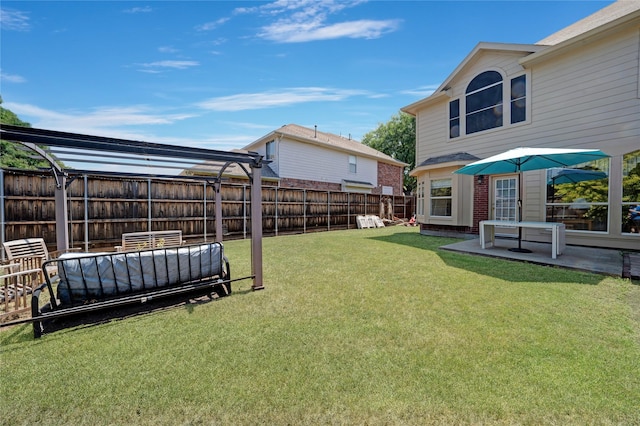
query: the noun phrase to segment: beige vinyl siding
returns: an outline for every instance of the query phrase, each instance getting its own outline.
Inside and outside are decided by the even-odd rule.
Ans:
[[[608,233],[571,232],[567,234],[567,243],[593,245],[596,238],[599,245],[623,248],[637,247],[637,237],[620,235],[621,224],[618,210],[621,197],[621,171],[622,155],[640,148],[640,29],[636,27],[595,40],[589,40],[578,47],[572,46],[548,59],[541,55],[530,68],[524,69],[519,62],[524,55],[512,52],[482,51],[451,79],[450,99],[436,100],[418,112],[416,117],[417,135],[416,163],[420,163],[429,158],[460,152],[467,152],[481,159],[519,146],[538,147],[590,148],[601,149],[612,156],[610,163],[610,209]],[[505,80],[504,90],[508,90],[510,79],[525,72],[528,80],[528,97],[527,121],[512,126],[505,119],[504,126],[452,139],[448,139],[448,100],[461,98],[469,81],[478,74],[488,70],[501,70]],[[523,172],[523,220],[545,221],[545,203],[546,179],[544,171]],[[528,230],[523,231],[526,239],[548,241],[550,237],[543,231]],[[436,170],[419,175],[419,179],[428,179]],[[461,120],[464,120],[464,109],[461,101]],[[458,194],[465,200],[466,194]]]
[[[532,107],[528,111],[531,121],[525,124],[509,125],[449,140],[447,136],[448,128],[448,102],[417,114],[420,139],[417,152],[417,163],[434,156],[463,151],[482,158],[520,146],[599,148],[611,154],[619,154],[630,151],[632,143],[637,145],[640,134],[640,111],[637,97],[638,87],[638,33],[630,31],[626,37],[616,42],[603,41],[583,47],[579,53],[563,56],[560,63],[537,64],[528,77],[531,81],[530,94]],[[461,80],[467,81],[488,68],[484,64],[495,64],[497,58],[493,55],[487,55],[486,60],[477,60],[478,68],[466,71]],[[454,87],[454,94],[465,90],[462,85]],[[610,143],[612,136],[618,140],[615,144]],[[617,152],[608,152],[612,147]]]
[[[508,130],[507,126],[469,135],[465,135],[452,139],[448,138],[449,112],[449,101],[463,97],[468,84],[478,73],[489,70],[499,71],[504,77],[504,90],[509,90],[510,79],[523,73],[525,69],[517,62],[523,55],[510,52],[504,55],[497,52],[484,52],[480,58],[470,62],[470,67],[465,68],[462,74],[452,80],[451,98],[418,113],[416,123],[419,141],[416,152],[416,160],[417,164],[431,157],[435,157],[455,152],[468,152],[480,157],[491,155],[487,153],[503,146],[505,142],[492,143],[496,133]],[[463,104],[461,102],[461,121],[464,120]],[[522,123],[513,127],[522,127]]]
[[[357,155],[357,174],[349,173],[349,155],[353,155],[353,153],[332,150],[311,144],[297,142],[287,139],[282,139],[278,150],[279,156],[279,177],[336,183],[340,183],[345,180],[365,181],[377,186],[377,162]]]

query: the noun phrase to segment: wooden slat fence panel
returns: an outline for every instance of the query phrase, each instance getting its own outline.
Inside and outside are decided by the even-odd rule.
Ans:
[[[215,231],[215,192],[212,184],[177,178],[172,180],[122,177],[87,176],[74,179],[68,186],[70,234],[71,247],[81,247],[85,240],[89,242],[89,250],[118,245],[123,233],[180,229],[185,240],[194,242],[213,239]],[[359,215],[379,215],[380,207],[381,195],[305,189],[264,186],[262,191],[263,213],[263,234],[268,235],[322,231],[357,227],[355,217]],[[36,171],[2,170],[5,184],[4,193],[5,241],[24,238],[42,237],[52,248],[55,244],[55,180],[49,173]],[[248,184],[224,183],[221,188],[224,239],[250,237],[250,188]],[[390,196],[394,216],[402,218],[409,218],[415,209],[415,197]]]

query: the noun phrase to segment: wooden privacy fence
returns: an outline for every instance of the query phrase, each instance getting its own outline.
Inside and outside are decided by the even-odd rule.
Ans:
[[[214,186],[211,182],[182,179],[140,178],[84,175],[72,180],[68,186],[68,209],[70,246],[88,250],[119,245],[123,233],[150,231],[181,230],[186,241],[202,241],[213,240],[215,232],[215,201]],[[356,215],[377,215],[389,218],[409,218],[414,212],[415,198],[410,196],[395,196],[262,186],[263,235],[273,235],[357,228]],[[55,245],[55,180],[49,173],[36,171],[0,170],[0,206],[2,210],[2,241],[42,236],[49,245]],[[245,238],[250,235],[250,184],[223,183],[221,187],[223,231],[226,239]]]

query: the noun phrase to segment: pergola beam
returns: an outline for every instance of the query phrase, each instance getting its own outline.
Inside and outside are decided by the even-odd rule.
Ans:
[[[262,254],[262,209],[261,170],[264,156],[256,152],[240,153],[129,140],[7,125],[3,124],[0,128],[0,139],[19,143],[33,149],[51,164],[57,182],[55,195],[56,211],[56,234],[57,250],[65,250],[69,248],[66,183],[69,174],[92,174],[99,175],[105,173],[98,171],[80,171],[76,169],[66,169],[59,164],[45,150],[49,147],[62,147],[78,150],[78,154],[85,153],[85,159],[73,160],[74,162],[92,164],[91,159],[99,157],[103,152],[103,159],[111,157],[133,161],[130,166],[149,166],[148,162],[154,160],[148,157],[180,159],[200,162],[211,161],[223,162],[227,164],[238,163],[251,180],[251,250],[253,283],[252,288],[256,290],[264,288],[263,279]],[[222,241],[220,182],[218,178],[215,186],[216,214],[216,241]],[[112,173],[113,175],[147,177],[147,175],[130,173]],[[186,177],[174,175],[162,175],[163,178]],[[106,152],[126,155],[111,156],[105,155]],[[250,174],[242,164],[248,164],[251,170]],[[155,163],[155,168],[163,168]],[[37,146],[45,146],[43,150]],[[204,176],[201,180],[208,180]]]
[[[195,159],[201,161],[211,160],[253,164],[262,164],[262,155],[255,153],[235,153],[224,151],[199,148],[178,146],[97,136],[70,133],[8,125],[3,125],[0,129],[1,138],[5,140],[32,143],[38,145],[53,146],[97,151],[127,153],[135,155]]]

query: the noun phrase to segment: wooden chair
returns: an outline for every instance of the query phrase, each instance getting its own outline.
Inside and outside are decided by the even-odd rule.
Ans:
[[[0,319],[1,319],[25,312],[30,309],[28,295],[32,293],[36,287],[44,281],[42,270],[42,258],[38,257],[27,257],[19,258],[17,262],[0,265]]]
[[[3,242],[7,263],[0,266],[0,308],[4,308],[0,315],[0,319],[29,309],[27,296],[33,292],[39,285],[45,282],[45,278],[42,266],[45,261],[55,258],[63,252],[49,252],[43,238],[30,238]],[[47,275],[53,277],[58,273],[54,263],[47,270]]]
[[[60,255],[66,252],[77,252],[81,249],[70,249],[66,251],[55,251],[49,252],[43,238],[30,238],[8,241],[3,243],[4,250],[9,264],[20,264],[19,271],[24,271],[35,268],[40,268],[45,261],[56,258]],[[53,268],[46,269],[50,276],[56,275],[57,271]]]
[[[29,238],[4,242],[3,245],[7,259],[9,264],[20,264],[19,270],[22,271],[32,269],[36,265],[35,267],[41,267],[43,262],[50,259],[51,257],[43,238]],[[36,264],[39,258],[39,263],[37,266]]]

